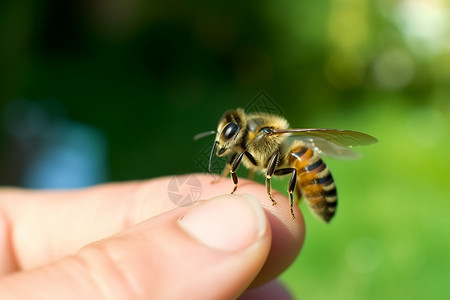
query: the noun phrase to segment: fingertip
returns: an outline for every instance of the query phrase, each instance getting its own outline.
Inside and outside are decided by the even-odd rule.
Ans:
[[[107,282],[117,282],[116,278],[107,278],[115,274],[122,279],[126,273],[129,282],[135,282],[141,289],[132,292],[158,299],[178,299],[188,295],[196,296],[197,299],[230,299],[239,296],[253,280],[263,266],[269,252],[271,243],[271,232],[267,218],[258,201],[251,195],[230,195],[226,194],[204,201],[200,201],[190,208],[181,207],[136,225],[122,233],[83,249],[81,254],[95,269],[95,273],[100,273],[105,265],[98,256],[113,258],[112,272],[102,272]],[[125,286],[125,294],[131,287]],[[220,285],[215,284],[220,281]]]
[[[242,178],[240,178],[238,188],[235,194],[249,194],[254,196],[259,202],[263,208],[269,221],[272,233],[272,238],[271,249],[265,265],[252,285],[257,285],[262,284],[275,278],[291,265],[301,251],[305,236],[305,226],[303,214],[295,203],[294,208],[295,219],[293,219],[290,210],[289,198],[283,193],[272,189],[272,195],[278,204],[274,205],[267,194],[266,187],[258,182]],[[225,177],[216,183],[211,183],[214,177],[209,174],[196,174],[202,184],[203,194],[204,197],[212,197],[219,194],[229,194],[233,187],[231,180]]]
[[[129,211],[132,215],[130,223],[137,223],[149,218],[181,208],[188,210],[203,199],[211,199],[221,195],[229,197],[234,185],[230,178],[223,178],[216,183],[212,183],[217,177],[210,174],[195,174],[189,174],[158,178],[146,181],[123,184],[130,187],[126,189],[132,191],[128,193],[130,200],[135,203]],[[255,181],[239,178],[239,184],[235,195],[241,195],[248,194],[257,199],[264,211],[271,228],[271,236],[272,240],[270,252],[264,267],[255,281],[255,285],[264,283],[276,277],[286,269],[295,259],[300,251],[303,244],[305,233],[305,226],[302,213],[296,205],[294,206],[295,220],[291,217],[289,200],[284,193],[272,189],[272,194],[277,203],[273,205],[267,194],[265,186]],[[210,219],[209,224],[219,223],[218,219]],[[220,213],[223,215],[236,213],[225,210]],[[179,202],[180,198],[185,200]]]
[[[185,215],[178,222],[183,229],[197,240],[206,245],[218,249],[228,251],[236,251],[247,247],[265,234],[270,230],[266,216],[258,201],[252,195],[221,195],[194,207]]]

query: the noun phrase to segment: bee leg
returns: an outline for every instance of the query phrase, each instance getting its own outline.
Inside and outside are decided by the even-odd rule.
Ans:
[[[215,184],[219,182],[222,179],[227,177],[230,172],[232,163],[236,156],[236,154],[235,153],[227,163],[225,167],[220,176],[216,177],[211,183],[211,184]]]
[[[292,173],[292,175],[289,182],[288,189],[290,205],[290,211],[293,219],[295,219],[295,216],[293,210],[294,201],[293,197],[293,193],[295,189],[297,178],[297,170],[294,168],[282,168],[284,169],[279,169],[274,172],[274,175],[286,175],[284,174]]]
[[[235,172],[239,166],[245,152],[242,152],[236,156],[235,157],[231,165],[231,169],[230,172],[232,180],[234,184],[234,188],[232,192],[230,193],[232,194],[236,191],[238,182],[238,178]]]
[[[279,153],[277,152],[270,157],[270,158],[267,165],[266,176],[266,187],[267,193],[272,202],[272,205],[276,205],[276,201],[273,198],[271,192],[271,178],[275,171],[275,170],[278,160]]]
[[[253,180],[255,175],[255,170],[254,169],[250,169],[249,172],[248,179]]]

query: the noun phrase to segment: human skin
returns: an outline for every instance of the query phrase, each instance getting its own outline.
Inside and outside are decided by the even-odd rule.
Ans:
[[[305,231],[303,217],[298,208],[293,209],[297,218],[292,219],[289,210],[289,201],[284,194],[273,191],[273,195],[278,204],[273,206],[263,185],[241,178],[236,194],[230,195],[232,184],[229,180],[222,180],[212,185],[212,175],[192,174],[177,177],[182,181],[188,176],[195,176],[201,183],[201,199],[193,205],[181,207],[170,201],[168,194],[168,184],[172,177],[166,177],[143,181],[106,184],[83,189],[67,191],[42,190],[37,191],[8,188],[0,188],[0,295],[5,299],[181,299],[233,299],[241,296],[249,300],[276,293],[282,298],[289,298],[288,294],[274,279],[294,261],[302,247]]]

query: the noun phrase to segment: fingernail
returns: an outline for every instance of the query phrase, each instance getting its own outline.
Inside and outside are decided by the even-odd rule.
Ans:
[[[266,229],[266,217],[264,212],[258,201],[252,195],[223,195],[204,202],[187,213],[183,218],[178,221],[181,227],[194,238],[207,246],[226,251],[235,252],[246,248],[252,244],[263,235]]]

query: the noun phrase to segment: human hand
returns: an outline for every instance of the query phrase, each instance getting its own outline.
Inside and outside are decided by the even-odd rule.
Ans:
[[[302,247],[304,236],[304,222],[300,211],[295,207],[296,220],[291,219],[288,199],[277,191],[273,193],[278,205],[272,206],[263,185],[242,178],[236,195],[229,195],[232,185],[227,179],[211,186],[211,176],[195,174],[202,184],[202,199],[212,199],[207,201],[199,201],[191,207],[178,207],[169,200],[167,190],[169,177],[145,181],[109,184],[73,191],[32,191],[6,188],[0,189],[0,290],[1,299],[98,299],[232,299],[241,296],[251,298],[276,292],[283,293],[280,285],[272,281],[293,262]],[[244,293],[248,288],[259,287]]]

